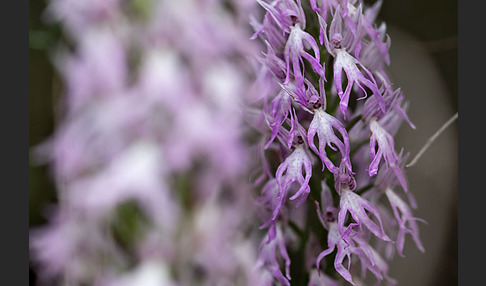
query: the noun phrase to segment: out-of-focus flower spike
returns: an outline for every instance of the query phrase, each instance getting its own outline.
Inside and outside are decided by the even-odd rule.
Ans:
[[[250,40],[254,40],[258,37],[260,33],[262,33],[264,29],[264,25],[257,20],[254,16],[255,15],[250,15],[250,24],[254,30],[255,31],[251,37],[250,36]]]

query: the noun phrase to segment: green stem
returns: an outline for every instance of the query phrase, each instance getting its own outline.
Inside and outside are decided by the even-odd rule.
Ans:
[[[372,183],[369,184],[363,187],[358,190],[355,191],[356,194],[361,195],[366,191],[374,187],[374,184]]]
[[[300,229],[294,222],[289,220],[288,223],[289,227],[299,236],[304,244],[305,244],[306,238],[306,236],[303,230]]]
[[[353,128],[356,123],[362,119],[362,116],[360,115],[358,115],[349,122],[348,123],[345,128],[346,128],[347,131],[350,131],[352,127]]]
[[[354,147],[352,148],[350,152],[350,156],[354,155],[354,153],[356,153],[360,148],[368,143],[369,143],[369,139],[366,139],[364,140],[359,143]]]

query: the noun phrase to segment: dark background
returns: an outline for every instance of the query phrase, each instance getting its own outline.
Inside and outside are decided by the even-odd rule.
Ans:
[[[392,24],[409,33],[422,43],[427,51],[434,61],[450,92],[450,99],[455,110],[457,110],[458,78],[458,0],[384,0],[382,8],[379,17],[388,24]],[[393,36],[391,39],[393,46]]]
[[[457,110],[458,76],[458,5],[457,0],[384,0],[383,6],[378,18],[384,21],[390,26],[394,26],[414,37],[421,45],[431,59],[448,91],[448,101],[452,110]],[[45,8],[46,1],[29,0],[29,68],[28,72],[29,96],[29,150],[48,139],[52,132],[55,125],[55,105],[61,89],[61,84],[50,61],[50,53],[53,46],[60,38],[61,33],[59,27],[46,23],[43,19],[42,14]],[[29,227],[40,226],[46,222],[42,211],[49,205],[56,202],[55,189],[45,166],[36,165],[29,155]],[[449,220],[450,224],[449,236],[444,238],[447,246],[443,254],[442,264],[433,267],[437,274],[435,285],[457,285],[457,204],[452,209]],[[35,273],[29,268],[30,285],[35,282]],[[392,48],[394,44],[393,35],[391,35]],[[374,1],[364,1],[369,4]]]

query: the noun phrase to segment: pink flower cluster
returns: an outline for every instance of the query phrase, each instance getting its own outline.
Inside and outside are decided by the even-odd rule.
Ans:
[[[419,249],[423,250],[418,234],[417,218],[413,217],[411,205],[416,206],[408,187],[403,166],[406,158],[396,152],[393,137],[403,120],[415,128],[405,114],[406,106],[400,89],[395,89],[385,68],[391,63],[388,53],[390,43],[384,23],[378,26],[375,22],[381,4],[379,0],[370,8],[355,0],[327,0],[315,1],[274,0],[258,2],[265,11],[261,22],[252,21],[255,31],[253,39],[259,38],[265,45],[267,50],[259,60],[261,64],[259,76],[255,84],[262,91],[252,107],[262,110],[260,114],[256,113],[253,122],[261,133],[260,152],[261,175],[255,184],[262,186],[260,209],[263,222],[262,228],[268,230],[268,235],[262,242],[260,254],[261,267],[268,270],[280,284],[289,285],[292,278],[289,271],[292,267],[287,248],[294,250],[300,247],[311,249],[305,257],[307,276],[316,271],[321,282],[333,275],[329,264],[343,278],[351,284],[365,280],[368,270],[380,281],[396,282],[388,276],[387,260],[392,259],[395,248],[402,256],[405,234],[410,233]],[[397,194],[400,187],[408,197],[409,204]],[[311,239],[295,238],[300,232],[303,237],[315,237],[320,243],[313,243]],[[278,245],[279,252],[265,250],[273,245]],[[318,217],[321,225],[312,224],[313,217]],[[324,264],[327,271],[319,277]],[[382,197],[386,197],[389,203],[383,203]],[[377,238],[377,243],[372,243],[372,237]]]

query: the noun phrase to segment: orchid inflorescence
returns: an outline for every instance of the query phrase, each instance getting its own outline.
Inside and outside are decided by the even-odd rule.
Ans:
[[[262,137],[260,144],[262,174],[255,183],[264,185],[260,207],[264,223],[261,228],[268,230],[268,236],[262,241],[260,258],[279,284],[289,285],[292,278],[288,270],[291,262],[285,246],[305,245],[314,249],[305,256],[307,274],[318,272],[312,279],[325,275],[338,279],[328,267],[332,263],[336,272],[350,284],[365,280],[368,269],[379,280],[396,283],[388,274],[387,260],[392,259],[395,250],[403,256],[404,235],[410,233],[418,247],[423,252],[423,247],[418,236],[417,218],[413,217],[412,209],[417,206],[407,184],[404,167],[407,155],[395,151],[394,136],[403,120],[415,128],[406,115],[406,105],[400,88],[395,88],[385,68],[391,63],[388,51],[390,43],[385,24],[377,25],[375,21],[382,2],[378,1],[369,7],[358,1],[321,0],[297,1],[289,0],[259,1],[265,11],[261,23],[255,20],[253,26],[256,31],[252,39],[259,39],[265,44],[266,50],[259,59],[261,69],[256,85],[268,85],[254,103],[254,108],[261,108],[261,120],[255,120]],[[316,237],[321,243],[312,244],[310,239],[293,240],[296,233],[304,233],[306,237]],[[275,252],[263,251],[276,240],[280,250],[278,260]],[[310,221],[317,216],[324,231]],[[400,188],[409,200],[409,204],[397,193]],[[285,265],[285,273],[279,270]]]

